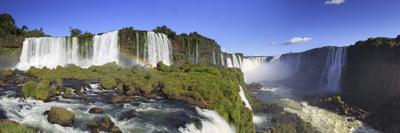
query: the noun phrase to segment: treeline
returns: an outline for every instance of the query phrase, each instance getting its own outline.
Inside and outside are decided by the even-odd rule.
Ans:
[[[15,22],[15,21],[10,14],[2,13],[4,14],[0,14],[0,46],[5,47],[18,47],[22,46],[22,43],[25,37],[39,37],[50,36],[43,32],[43,28],[35,29],[30,30],[27,26],[23,25],[24,26],[18,27]]]

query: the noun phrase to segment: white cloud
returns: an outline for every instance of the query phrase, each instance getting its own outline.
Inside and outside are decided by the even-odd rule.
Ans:
[[[283,44],[287,45],[296,44],[301,44],[309,42],[313,39],[309,37],[294,37],[288,41]]]
[[[345,0],[327,0],[326,2],[325,0],[325,5],[339,5],[345,3]]]

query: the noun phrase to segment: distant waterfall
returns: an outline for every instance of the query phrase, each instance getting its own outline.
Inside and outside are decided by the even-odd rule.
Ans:
[[[340,47],[338,48],[330,49],[328,54],[325,67],[323,71],[320,84],[321,84],[321,89],[325,90],[326,91],[336,92],[341,90],[341,86],[340,82],[342,71],[342,69],[346,62],[347,50],[347,48],[345,47]]]
[[[225,55],[221,54],[222,62],[223,65],[229,68],[242,68],[243,60],[242,62],[242,57],[236,54],[233,54],[225,53]],[[224,60],[226,61],[224,64]]]
[[[171,49],[171,43],[167,36],[165,34],[152,32],[150,31],[151,32],[147,32],[147,36],[148,40],[147,45],[148,50],[146,51],[148,52],[147,63],[148,63],[154,67],[157,66],[158,61],[159,62],[162,62],[167,65],[171,65],[172,63],[170,55]]]
[[[255,68],[259,66],[260,65],[270,62],[273,58],[274,57],[268,56],[260,56],[258,57],[247,57],[243,59],[242,69],[243,67],[242,71],[247,71]]]
[[[94,36],[93,39],[92,49],[90,48],[81,49],[78,43],[78,39],[75,37],[52,37],[30,38],[26,38],[23,43],[23,46],[20,58],[20,62],[17,64],[17,68],[22,70],[26,70],[32,66],[40,68],[45,67],[50,68],[54,68],[59,65],[64,66],[68,64],[73,64],[82,67],[88,67],[92,65],[100,65],[111,62],[118,62],[118,56],[119,52],[118,45],[118,31],[113,31],[115,32],[110,32],[99,35]],[[84,50],[85,55],[80,55],[80,51]]]

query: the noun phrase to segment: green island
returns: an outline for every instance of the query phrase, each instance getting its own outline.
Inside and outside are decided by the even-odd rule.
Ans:
[[[52,83],[56,84],[65,79],[90,80],[100,80],[104,89],[110,89],[115,88],[122,96],[128,92],[139,91],[141,95],[157,94],[165,96],[169,99],[183,101],[196,106],[214,110],[229,122],[233,124],[236,128],[237,132],[244,133],[251,132],[255,132],[255,128],[252,122],[252,111],[246,108],[239,95],[239,84],[246,88],[240,69],[232,68],[220,68],[209,66],[192,65],[188,64],[177,66],[173,65],[169,66],[159,63],[155,69],[141,67],[137,66],[129,68],[122,68],[113,63],[109,63],[102,66],[94,66],[84,69],[76,66],[58,67],[55,69],[39,68],[30,68],[27,73],[38,79],[24,83],[22,91],[25,96],[41,100],[47,100],[50,95],[61,88],[49,86]],[[246,90],[247,96],[251,96]]]

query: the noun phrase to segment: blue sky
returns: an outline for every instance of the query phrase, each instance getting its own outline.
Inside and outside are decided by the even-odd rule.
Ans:
[[[166,25],[178,33],[196,31],[217,41],[226,52],[241,52],[247,55],[275,55],[290,52],[295,52],[328,45],[342,46],[352,44],[357,41],[379,36],[394,37],[400,33],[400,0],[332,0],[330,4],[326,3],[327,0],[201,0],[115,0],[111,1],[89,0],[0,0],[0,13],[10,13],[19,25],[26,25],[30,28],[36,28],[43,27],[45,32],[51,35],[58,36],[68,35],[70,26],[95,33],[115,30],[123,27],[132,26],[136,29],[150,30],[159,25]]]

